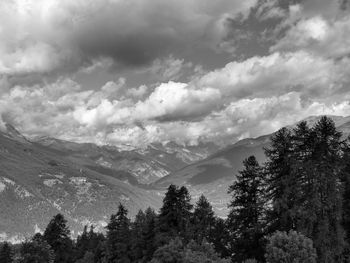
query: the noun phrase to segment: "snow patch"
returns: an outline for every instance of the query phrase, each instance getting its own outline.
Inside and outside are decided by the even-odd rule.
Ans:
[[[65,174],[61,173],[57,174],[43,173],[41,174],[40,174],[37,176],[41,178],[44,177],[51,177],[59,179],[63,179],[65,176]]]
[[[23,187],[19,186],[18,185],[15,189],[15,193],[22,199],[30,197],[34,196],[33,195]]]
[[[48,179],[44,180],[43,184],[49,187],[52,187],[57,184],[62,184],[62,182],[60,180],[56,179]]]
[[[7,236],[9,235],[5,232],[1,232],[0,235],[0,240],[1,244],[3,242],[9,242],[13,244],[18,244],[24,241],[24,237],[17,235],[11,236]]]
[[[0,182],[0,193],[4,191],[6,189],[6,185],[4,183]]]
[[[130,201],[130,198],[122,194],[120,197],[121,200],[124,201]]]
[[[5,177],[3,177],[3,181],[8,184],[13,185],[15,185],[15,182]]]
[[[35,224],[34,229],[34,233],[39,233],[43,234],[43,232],[37,224]]]
[[[100,158],[95,162],[98,164],[104,167],[111,168],[112,166],[112,164],[107,161],[104,160],[102,156],[101,158]]]

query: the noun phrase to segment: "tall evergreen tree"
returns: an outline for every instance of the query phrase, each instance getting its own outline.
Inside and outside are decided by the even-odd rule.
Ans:
[[[89,231],[87,225],[86,225],[81,235],[78,236],[77,239],[75,247],[76,260],[84,258],[87,255],[91,256],[91,254],[97,259],[102,257],[101,245],[102,245],[104,241],[104,237],[102,233],[95,233],[94,228],[91,224]],[[88,254],[86,253],[89,252]]]
[[[262,243],[263,231],[264,209],[264,204],[262,190],[262,169],[254,156],[250,156],[248,159],[244,160],[244,170],[239,172],[237,176],[237,181],[229,187],[229,192],[232,196],[232,200],[229,205],[230,210],[227,221],[231,237],[231,247],[233,255],[233,261],[241,262],[247,259],[254,258],[258,260],[263,260],[264,254]]]
[[[158,221],[157,230],[157,240],[158,246],[163,245],[167,243],[172,239],[179,236],[188,241],[189,239],[189,228],[192,206],[190,203],[191,198],[186,187],[179,188],[174,185],[170,185],[167,191],[163,200],[163,205],[160,210]]]
[[[72,241],[70,237],[70,231],[67,225],[67,222],[62,214],[57,214],[49,223],[44,233],[43,237],[55,252],[55,263],[68,263],[73,262],[74,253],[73,252],[73,246]]]
[[[55,253],[51,248],[51,247],[43,237],[41,234],[37,234],[29,241],[25,241],[25,242],[21,244],[20,250],[20,254],[19,263],[53,263],[55,259]],[[62,262],[60,261],[55,261],[58,262]]]
[[[133,261],[138,262],[143,258],[144,243],[142,237],[143,231],[146,226],[146,218],[145,213],[141,210],[140,209],[135,218],[134,222],[131,224],[132,238],[132,245],[131,243],[132,257]]]
[[[341,225],[342,211],[342,187],[344,180],[344,151],[340,133],[336,129],[332,119],[323,117],[310,129],[305,122],[301,122],[291,131],[284,128],[271,137],[271,147],[265,151],[268,158],[266,166],[268,189],[269,197],[272,203],[272,209],[268,220],[272,222],[270,230],[278,230],[283,231],[296,230],[312,239],[318,254],[318,262],[337,262],[341,260],[344,243],[343,230]]]
[[[13,252],[9,243],[5,242],[2,246],[0,250],[0,262],[3,263],[12,263],[13,261]]]
[[[213,232],[215,225],[215,217],[213,209],[211,205],[204,195],[201,195],[197,202],[196,203],[191,222],[192,226],[191,225],[194,241],[195,239],[197,243],[202,243],[204,237],[207,241],[212,242],[213,240]]]
[[[282,128],[270,137],[271,143],[269,148],[265,149],[265,155],[267,156],[268,160],[265,165],[267,185],[267,195],[272,204],[269,214],[269,232],[273,232],[277,230],[284,231],[288,231],[295,228],[296,224],[295,219],[295,185],[296,176],[293,168],[294,156],[293,158],[294,152],[292,140],[292,132],[286,128]]]
[[[345,255],[345,260],[349,261],[350,263],[350,136],[345,142],[343,148],[344,153],[343,158],[344,167],[342,173],[343,195],[343,212],[342,223],[345,233],[346,248]]]
[[[322,117],[315,125],[312,129],[310,136],[312,139],[312,144],[310,157],[305,163],[308,179],[305,184],[302,193],[305,197],[305,201],[302,208],[304,215],[301,221],[301,232],[312,239],[318,254],[318,262],[324,263],[341,262],[344,246],[344,231],[341,225],[342,211],[342,198],[343,194],[341,180],[342,182],[343,160],[343,148],[342,150],[343,143],[341,139],[342,134],[336,130],[335,124],[330,118]]]
[[[75,244],[76,252],[76,259],[80,259],[84,257],[85,253],[89,250],[89,238],[88,229],[87,231],[88,226],[86,225],[85,224],[83,231],[83,233],[77,237],[76,246]]]
[[[152,259],[154,251],[156,250],[155,241],[156,228],[155,230],[157,216],[153,209],[149,208],[144,212],[140,210],[136,216],[134,221],[132,225],[132,254],[133,262],[148,262]]]
[[[226,220],[217,217],[215,220],[214,224],[214,228],[211,234],[211,241],[213,244],[216,252],[220,254],[222,258],[227,258],[231,256],[231,253],[229,247],[229,243],[231,242],[231,238],[228,229]]]
[[[143,257],[142,262],[148,262],[151,260],[156,249],[156,242],[155,238],[156,234],[156,224],[157,216],[153,209],[149,208],[147,208],[145,212],[145,225],[142,232],[143,248]]]
[[[116,214],[112,215],[109,223],[106,228],[107,228],[107,262],[112,263],[127,263],[131,262],[131,254],[130,250],[131,242],[131,238],[130,221],[127,216],[128,212],[126,208],[121,204],[119,204],[118,211]]]

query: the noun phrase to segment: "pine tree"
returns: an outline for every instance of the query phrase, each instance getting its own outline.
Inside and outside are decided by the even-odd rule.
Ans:
[[[19,263],[44,263],[63,262],[61,261],[55,261],[55,254],[51,247],[43,237],[41,234],[37,234],[29,241],[25,241],[25,242],[21,244],[20,251],[20,256]]]
[[[231,238],[229,233],[229,229],[228,229],[226,220],[225,220],[221,218],[215,218],[214,227],[214,228],[211,234],[211,241],[213,244],[216,252],[220,254],[222,258],[226,258],[231,256],[231,253],[229,249],[229,243],[231,242]]]
[[[265,149],[265,154],[268,159],[265,166],[267,183],[268,187],[267,192],[267,199],[271,201],[272,205],[269,214],[269,232],[271,233],[277,230],[284,231],[288,231],[296,228],[295,215],[295,200],[296,194],[295,185],[296,175],[293,168],[294,160],[294,152],[292,140],[293,136],[290,130],[283,128],[278,131],[270,138],[271,144],[269,148]]]
[[[323,116],[311,129],[302,121],[294,130],[282,129],[271,138],[271,147],[265,151],[268,158],[266,165],[267,182],[269,186],[268,197],[272,204],[272,209],[269,214],[270,231],[279,230],[283,231],[296,230],[312,239],[318,254],[318,262],[341,262],[344,246],[344,232],[341,225],[343,197],[342,187],[344,183],[344,151],[340,133],[336,129],[332,119]]]
[[[170,185],[166,194],[163,200],[163,205],[160,210],[157,229],[158,231],[157,240],[158,246],[168,243],[172,239],[179,236],[188,241],[190,237],[189,236],[189,228],[192,206],[190,203],[191,198],[186,187],[179,188],[174,185]]]
[[[85,225],[83,231],[83,233],[77,237],[76,246],[75,245],[76,251],[76,259],[80,259],[84,257],[85,253],[89,250],[89,236],[87,228],[89,226]]]
[[[213,209],[211,205],[204,195],[201,195],[197,202],[196,203],[191,222],[191,225],[193,237],[196,242],[200,243],[202,242],[204,238],[210,242],[212,242],[213,238],[213,229],[215,225],[215,217]]]
[[[133,261],[137,261],[136,262],[140,261],[143,257],[144,243],[142,237],[143,230],[146,226],[146,218],[145,213],[141,210],[139,210],[139,211],[135,217],[135,219],[131,226],[132,230],[132,250],[132,255]]]
[[[343,159],[344,169],[343,167],[342,174],[343,196],[343,210],[342,225],[344,229],[345,233],[346,248],[345,255],[345,259],[350,262],[350,136],[346,141],[343,146],[343,153],[344,151]]]
[[[148,262],[151,260],[156,249],[155,239],[156,233],[156,224],[157,216],[153,209],[149,208],[147,208],[145,212],[145,224],[142,231],[143,251],[143,255],[142,262]]]
[[[109,223],[106,228],[107,228],[107,261],[110,263],[127,263],[131,262],[131,254],[130,250],[131,242],[131,238],[130,221],[127,216],[128,212],[126,208],[121,204],[119,204],[118,211],[116,214],[112,215]]]
[[[240,262],[246,259],[253,258],[259,260],[263,260],[264,251],[261,243],[263,235],[264,202],[262,196],[262,169],[253,155],[243,162],[244,166],[244,170],[239,172],[237,176],[237,181],[229,187],[229,192],[232,196],[232,200],[229,205],[230,211],[227,220],[231,238],[231,247],[233,254],[233,261],[237,261]]]
[[[341,138],[342,134],[336,130],[334,122],[330,118],[322,117],[315,125],[312,129],[310,136],[312,143],[310,158],[305,163],[308,176],[307,184],[303,185],[304,189],[301,193],[305,195],[305,201],[302,208],[304,215],[301,220],[301,232],[312,239],[318,255],[318,262],[324,263],[341,262],[344,246],[344,231],[341,225],[342,212],[342,198],[343,194],[341,181],[342,181],[343,162],[342,158],[343,154],[342,143]]]
[[[13,261],[13,252],[10,246],[6,241],[2,246],[0,252],[0,262],[3,263],[12,263]]]
[[[132,253],[134,262],[148,262],[152,259],[154,251],[156,250],[155,241],[155,233],[156,215],[153,209],[147,208],[145,212],[140,210],[136,216],[134,221],[132,225]]]
[[[49,223],[44,233],[43,237],[55,252],[55,263],[66,263],[73,262],[73,246],[72,241],[70,238],[70,231],[67,225],[67,222],[62,214],[57,214]]]

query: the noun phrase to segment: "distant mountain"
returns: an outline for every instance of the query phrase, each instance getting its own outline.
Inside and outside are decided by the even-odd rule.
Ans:
[[[223,216],[227,215],[227,205],[229,198],[226,191],[242,166],[243,159],[254,154],[261,163],[265,160],[263,148],[269,145],[269,135],[241,140],[220,150],[214,143],[203,143],[196,146],[186,146],[171,142],[150,145],[146,148],[138,149],[128,146],[99,146],[87,143],[75,143],[48,137],[43,137],[28,140],[11,125],[6,125],[6,130],[0,132],[0,239],[19,238],[33,234],[35,230],[43,229],[54,214],[61,213],[67,218],[73,233],[80,232],[84,224],[94,224],[100,231],[108,221],[111,214],[116,211],[119,202],[124,203],[129,210],[130,216],[134,216],[138,210],[148,207],[159,208],[166,188],[169,184],[186,185],[195,201],[201,194],[205,194],[211,202],[217,214]],[[350,118],[332,116],[338,128],[348,136],[350,132]],[[320,117],[311,117],[306,120],[313,124]]]
[[[63,213],[67,218],[74,234],[81,230],[84,224],[91,223],[101,230],[121,201],[128,207],[131,216],[135,215],[139,209],[144,209],[149,206],[158,209],[162,200],[163,190],[158,190],[146,185],[194,161],[207,157],[216,148],[209,144],[200,146],[186,147],[171,143],[152,145],[145,149],[136,149],[128,147],[99,146],[87,143],[82,144],[46,137],[42,137],[29,141],[11,125],[7,124],[4,131],[0,131],[0,240],[12,238],[22,238],[26,235],[32,235],[35,230],[44,228],[52,216],[58,213]]]
[[[191,163],[205,158],[220,148],[213,143],[202,144],[195,146],[184,146],[171,142],[163,144],[151,144],[146,148],[136,149],[129,146],[99,146],[89,143],[76,143],[48,137],[40,137],[33,140],[40,144],[62,152],[73,162],[94,170],[103,171],[108,171],[109,169],[128,172],[139,184],[149,184]],[[135,180],[131,179],[130,183],[133,183]]]
[[[74,233],[82,229],[83,224],[92,223],[101,229],[109,219],[110,214],[117,209],[119,202],[123,203],[129,208],[132,215],[140,209],[150,206],[156,208],[160,206],[161,199],[156,191],[151,191],[130,183],[132,176],[126,172],[113,170],[98,170],[96,166],[88,167],[87,163],[77,162],[60,149],[50,148],[34,142],[29,142],[11,126],[9,131],[0,132],[0,239],[21,238],[26,235],[33,234],[35,229],[43,229],[51,217],[59,212],[64,214],[67,218]]]
[[[161,188],[166,187],[171,183],[179,185],[183,185],[187,186],[194,197],[204,193],[215,206],[217,212],[223,216],[226,215],[229,196],[227,193],[228,187],[235,179],[235,175],[243,168],[242,161],[253,154],[261,164],[265,161],[264,148],[269,146],[271,134],[256,138],[248,138],[237,142],[224,148],[204,159],[189,165],[160,179],[154,183],[154,186]],[[332,116],[328,116],[333,119],[338,129],[343,132],[344,137],[350,135],[350,117]],[[312,116],[305,119],[311,126],[319,120],[321,116]],[[289,126],[291,128],[297,124]]]

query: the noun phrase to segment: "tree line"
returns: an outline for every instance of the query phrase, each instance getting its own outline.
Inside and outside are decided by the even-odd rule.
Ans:
[[[235,262],[265,262],[269,263],[286,262],[308,262],[333,263],[350,262],[350,139],[344,139],[330,118],[323,117],[310,128],[306,122],[301,122],[294,129],[282,128],[271,137],[271,144],[265,151],[267,161],[260,165],[253,155],[243,161],[244,169],[237,174],[233,184],[227,189],[231,197],[228,216],[224,219],[216,216],[210,203],[203,194],[193,206],[187,187],[169,186],[163,200],[163,204],[158,213],[149,207],[144,211],[140,210],[132,222],[129,217],[127,209],[121,203],[116,214],[111,215],[105,234],[95,232],[93,226],[86,226],[76,240],[72,239],[65,218],[59,213],[49,223],[43,234],[37,233],[30,239],[17,246],[5,243],[0,248],[0,262],[39,263],[43,262],[62,263],[102,263],[157,262],[181,263],[212,262],[218,263]]]

